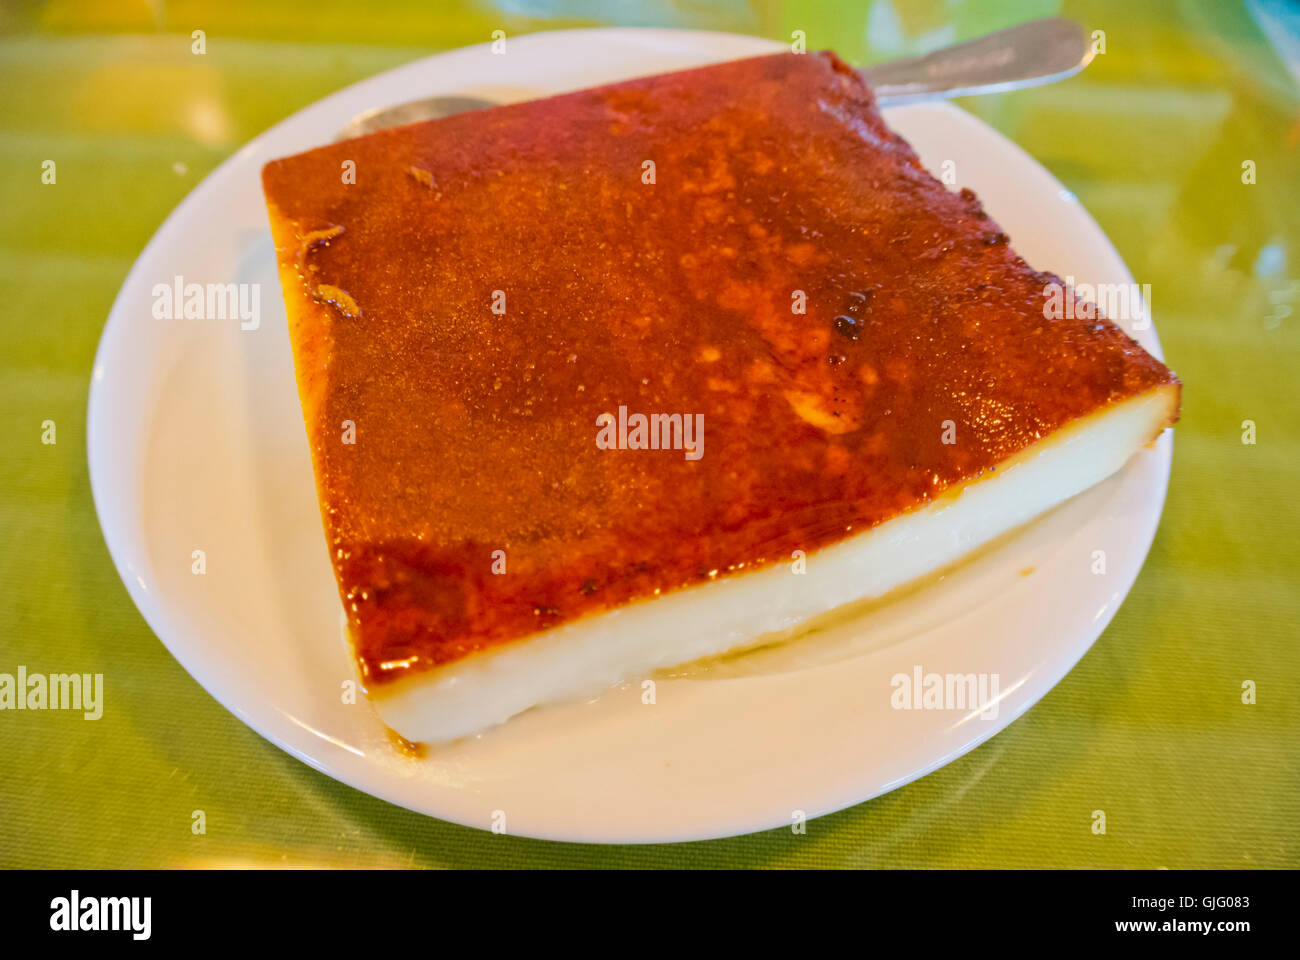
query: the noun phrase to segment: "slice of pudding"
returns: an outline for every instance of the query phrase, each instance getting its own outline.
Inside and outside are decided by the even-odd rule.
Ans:
[[[775,55],[643,79],[377,133],[270,163],[263,172],[324,523],[360,670],[381,716],[407,740],[438,741],[473,733],[537,704],[578,697],[664,667],[744,646],[849,602],[881,594],[941,567],[1110,475],[1177,419],[1180,386],[1173,374],[1109,321],[1080,308],[1064,319],[1048,307],[1057,277],[1030,269],[970,191],[948,192],[884,124],[862,79],[833,54]]]

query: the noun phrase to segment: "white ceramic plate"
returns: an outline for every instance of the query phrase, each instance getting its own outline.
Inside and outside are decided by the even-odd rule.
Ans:
[[[607,29],[554,32],[509,39],[505,56],[480,46],[437,55],[365,81],[314,104],[252,141],[205,180],[171,215],[138,259],[112,308],[95,362],[88,414],[89,471],[102,527],[117,568],[142,615],[185,669],[236,716],[285,750],[333,778],[413,810],[484,829],[502,817],[509,833],[568,840],[640,842],[710,838],[774,827],[855,804],[935,770],[990,737],[1044,695],[1083,655],[1114,614],[1144,561],[1162,506],[1172,449],[1169,434],[1115,476],[936,582],[794,645],[659,683],[655,705],[642,705],[639,688],[616,688],[593,702],[534,710],[490,732],[413,759],[398,753],[368,703],[344,704],[340,688],[354,674],[340,631],[341,612],[321,527],[260,182],[264,162],[330,141],[344,121],[363,110],[428,95],[458,93],[516,100],[781,49],[767,40],[703,32]],[[940,104],[893,109],[887,116],[934,171],[953,159],[961,183],[975,189],[1030,263],[1087,282],[1132,283],[1128,270],[1097,225],[1057,181],[1019,148],[956,107]],[[188,282],[260,283],[262,316],[257,330],[241,330],[238,321],[154,319],[152,287],[180,275]],[[890,678],[920,665],[926,672],[998,674],[1001,694],[996,719],[959,711],[894,710]],[[1091,572],[1096,550],[1106,551],[1107,573]],[[204,551],[206,574],[193,573],[196,550]],[[1159,355],[1153,330],[1137,337]]]

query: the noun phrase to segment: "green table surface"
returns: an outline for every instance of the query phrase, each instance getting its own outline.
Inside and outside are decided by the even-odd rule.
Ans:
[[[103,672],[108,706],[98,722],[65,712],[0,712],[0,866],[538,866],[1279,867],[1300,865],[1300,652],[1300,554],[1300,284],[1296,266],[1300,205],[1300,15],[1282,3],[867,2],[514,0],[510,2],[57,1],[0,4],[0,577],[0,671]],[[162,220],[208,172],[260,131],[334,90],[420,56],[506,34],[611,23],[720,29],[788,40],[794,30],[860,64],[920,51],[1057,12],[1105,33],[1105,50],[1082,76],[1054,86],[961,102],[1030,152],[1082,199],[1152,295],[1152,309],[1168,359],[1187,384],[1165,516],[1143,572],[1115,620],[1065,681],[996,738],[934,774],[880,798],[810,823],[805,836],[786,829],[693,845],[608,847],[547,843],[457,827],[391,806],[319,774],[267,743],[209,697],[152,635],[118,580],[101,536],[88,485],[84,428],[89,372],[106,313],[131,264]],[[57,161],[57,184],[42,184],[42,162]],[[193,810],[206,811],[207,834],[191,833]],[[206,31],[206,54],[191,53],[194,29]],[[44,420],[56,421],[56,444],[41,443]],[[1093,833],[1093,810],[1106,811],[1106,834]],[[1255,422],[1256,443],[1243,443],[1244,420]],[[1257,702],[1243,703],[1243,682],[1254,682]],[[1243,162],[1253,161],[1256,183],[1243,183]]]

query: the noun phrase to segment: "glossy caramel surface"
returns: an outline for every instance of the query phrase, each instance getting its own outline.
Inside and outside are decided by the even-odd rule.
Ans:
[[[601,610],[808,553],[875,525],[981,474],[1072,420],[1175,378],[1107,320],[1044,318],[1045,285],[1058,279],[1027,267],[970,191],[948,192],[884,124],[859,76],[831,54],[781,54],[644,79],[378,133],[268,164],[264,175],[326,531],[361,664],[372,683],[407,675]],[[702,457],[690,460],[681,449],[600,449],[598,416],[628,413],[703,415]]]

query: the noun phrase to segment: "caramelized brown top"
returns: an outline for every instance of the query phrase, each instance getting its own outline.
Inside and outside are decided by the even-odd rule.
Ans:
[[[992,467],[1057,428],[1108,403],[1174,380],[1171,373],[1107,320],[1044,318],[1045,285],[1057,278],[1029,269],[970,192],[950,193],[921,167],[911,148],[885,127],[861,78],[832,54],[770,56],[634,81],[378,133],[270,163],[263,173],[292,321],[296,363],[328,536],[361,663],[374,682],[427,668],[612,606],[784,560],[862,531]],[[597,418],[630,414],[703,415],[702,457],[691,460],[682,449],[600,449]],[[942,442],[950,420],[956,443]]]

